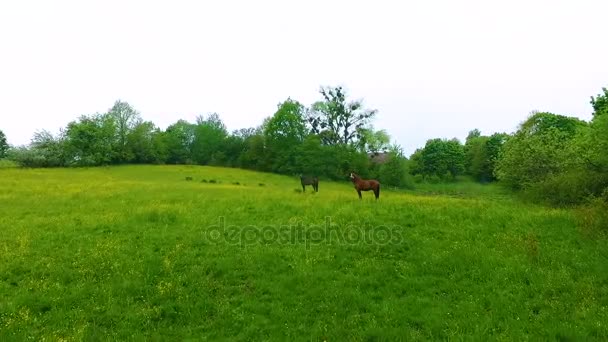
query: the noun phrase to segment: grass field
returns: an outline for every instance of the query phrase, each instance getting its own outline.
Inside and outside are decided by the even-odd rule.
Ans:
[[[127,166],[81,169],[0,169],[0,340],[357,340],[391,339],[420,340],[608,340],[608,239],[579,225],[574,211],[523,204],[493,186],[478,185],[428,186],[412,191],[382,191],[379,202],[368,192],[360,202],[350,183],[320,182],[319,193],[300,193],[299,179],[241,170],[190,166]]]

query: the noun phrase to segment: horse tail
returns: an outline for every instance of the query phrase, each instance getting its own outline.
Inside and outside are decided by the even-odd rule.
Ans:
[[[376,194],[376,199],[378,199],[380,194],[380,183],[378,183]]]

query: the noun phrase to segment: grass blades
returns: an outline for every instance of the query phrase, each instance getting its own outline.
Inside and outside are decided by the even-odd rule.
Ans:
[[[574,212],[520,203],[492,186],[427,186],[415,191],[392,191],[384,189],[377,203],[369,192],[360,201],[351,183],[320,182],[320,192],[301,192],[300,179],[234,169],[191,166],[125,166],[75,169],[0,169],[0,340],[185,340],[363,340],[384,339],[427,340],[461,339],[486,340],[607,340],[608,336],[608,241],[581,234]]]

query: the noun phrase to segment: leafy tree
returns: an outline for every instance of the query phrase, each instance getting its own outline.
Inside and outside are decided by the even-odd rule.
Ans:
[[[504,143],[496,169],[496,177],[512,188],[519,189],[528,187],[532,184],[542,181],[548,176],[565,170],[575,157],[571,152],[571,141],[586,124],[582,121],[574,118],[548,113],[533,113],[520,127],[517,132]]]
[[[136,163],[158,163],[162,162],[165,154],[162,149],[158,144],[161,132],[152,122],[146,121],[137,123],[128,133],[127,138],[128,154],[132,156],[131,160]]]
[[[345,91],[340,87],[322,87],[320,92],[324,100],[313,104],[312,108],[307,118],[312,133],[320,136],[324,144],[332,145],[341,144],[345,145],[354,144],[362,137],[362,131],[376,115],[377,111],[365,109],[363,107],[362,101],[347,101]]]
[[[224,124],[217,113],[212,113],[206,118],[202,116],[198,116],[196,125],[194,128],[194,139],[192,143],[192,155],[194,162],[202,165],[211,164],[220,164],[225,161],[224,147],[225,141],[228,135],[227,130]]]
[[[56,137],[46,130],[44,130],[35,132],[33,137],[29,146],[23,146],[12,149],[8,151],[8,157],[22,166],[27,167],[52,167],[63,166],[65,165],[64,140],[60,135]]]
[[[304,113],[305,109],[303,105],[289,98],[278,106],[278,108],[274,115],[267,121],[264,127],[264,134],[271,143],[286,144],[297,144],[302,142],[306,134],[306,128],[304,118]]]
[[[416,151],[411,158],[413,162],[412,174],[420,174],[425,178],[431,176],[435,176],[441,178],[449,177],[453,178],[464,172],[465,160],[464,146],[456,139],[447,140],[443,139],[432,139],[427,141],[424,148]]]
[[[7,154],[7,152],[9,148],[5,134],[0,130],[0,158],[5,158]]]
[[[327,149],[322,145],[321,140],[317,135],[310,135],[305,138],[303,143],[299,146],[295,155],[297,168],[301,174],[318,176],[323,175],[328,175],[329,173],[328,165],[331,165],[332,161],[330,160],[332,156],[328,154]]]
[[[142,120],[139,114],[129,103],[118,100],[108,112],[108,116],[114,120],[116,128],[116,145],[114,148],[114,155],[117,162],[129,162],[135,157],[129,152],[131,152],[128,146],[128,137],[130,133],[136,126],[140,124]]]
[[[247,165],[243,163],[244,158],[243,157],[247,150],[249,141],[257,134],[261,134],[258,129],[254,128],[244,128],[237,130],[233,131],[231,135],[228,136],[225,142],[225,146],[226,164],[227,166],[248,168]]]
[[[490,136],[482,136],[479,130],[475,129],[469,133],[464,147],[466,159],[465,160],[465,166],[466,172],[478,181],[486,182],[495,180],[494,171],[496,161],[507,135],[503,133],[497,133]]]
[[[489,181],[488,172],[488,166],[489,158],[486,147],[489,138],[485,136],[478,136],[474,138],[467,139],[465,146],[466,163],[465,168],[467,173],[480,181]]]
[[[270,171],[270,167],[266,152],[264,137],[262,134],[256,134],[249,137],[245,140],[246,148],[239,158],[241,165],[246,168],[255,170],[264,171]]]
[[[601,114],[605,114],[608,113],[608,89],[606,88],[602,88],[603,94],[599,94],[595,97],[591,96],[591,103],[594,110],[594,116],[597,116]]]
[[[37,154],[40,159],[37,166],[42,167],[53,167],[64,166],[66,163],[65,148],[65,141],[62,136],[55,137],[53,134],[45,130],[43,130],[35,133],[31,143],[31,148],[37,150]]]
[[[382,184],[390,186],[411,188],[413,184],[408,171],[407,164],[407,160],[404,156],[400,147],[395,145],[390,147],[389,152],[389,157],[386,163],[380,165],[379,173],[378,177]]]
[[[81,116],[77,121],[73,121],[69,123],[65,132],[66,144],[66,153],[69,163],[80,166],[108,164],[116,160],[115,144],[116,130],[116,125],[114,119],[108,115],[95,114],[91,116]]]
[[[508,139],[509,135],[505,133],[495,133],[486,140],[485,146],[485,157],[486,159],[482,170],[479,175],[478,179],[487,180],[496,180],[495,174],[496,164],[500,156],[500,153],[506,140]]]
[[[276,113],[264,124],[264,133],[266,144],[267,152],[272,161],[272,170],[281,173],[292,173],[297,172],[295,158],[297,149],[304,139],[306,135],[306,128],[304,118],[304,106],[297,102],[289,98],[278,106]]]
[[[169,126],[164,133],[164,141],[166,148],[167,155],[166,162],[172,164],[188,164],[192,163],[192,154],[191,150],[194,139],[195,125],[181,119]]]
[[[363,128],[359,130],[361,134],[359,143],[361,147],[365,152],[374,153],[386,152],[390,145],[390,137],[386,130],[375,130],[371,128]]]

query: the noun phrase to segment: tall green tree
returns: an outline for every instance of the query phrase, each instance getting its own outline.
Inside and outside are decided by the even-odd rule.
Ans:
[[[115,121],[111,116],[103,114],[96,114],[89,116],[82,116],[77,120],[69,123],[65,132],[66,146],[66,154],[68,157],[68,163],[75,165],[86,166],[109,164],[116,160],[115,141],[117,135],[117,131]]]
[[[380,165],[378,176],[379,180],[384,184],[389,186],[410,188],[413,186],[413,182],[410,177],[407,165],[407,159],[404,155],[400,146],[393,145],[388,148],[388,160],[384,163]]]
[[[114,155],[116,159],[116,162],[130,162],[134,158],[128,146],[128,136],[134,128],[142,122],[139,112],[134,109],[131,105],[126,102],[119,100],[117,100],[107,114],[108,116],[114,120],[116,129],[116,138],[114,150]]]
[[[514,189],[522,189],[541,181],[550,175],[559,173],[567,169],[569,164],[573,163],[576,157],[572,152],[572,142],[574,138],[587,123],[575,118],[543,112],[535,112],[526,121],[521,124],[517,132],[505,142],[501,151],[499,160],[496,166],[496,177]]]
[[[167,128],[164,133],[164,143],[167,155],[166,162],[172,164],[188,164],[192,163],[192,151],[191,151],[194,138],[195,125],[181,119]]]
[[[298,148],[295,154],[296,164],[297,169],[301,174],[318,176],[330,174],[328,166],[332,164],[333,157],[328,153],[326,146],[323,146],[320,138],[316,135],[311,134],[307,136],[303,142]]]
[[[161,134],[160,130],[150,121],[143,121],[136,124],[129,132],[127,136],[127,143],[128,151],[132,161],[136,163],[160,163],[164,161],[165,155],[163,147],[159,145],[159,137]]]
[[[0,158],[5,158],[7,154],[7,152],[9,148],[6,137],[3,131],[0,130]]]
[[[428,140],[423,148],[416,151],[411,157],[413,163],[412,174],[420,174],[425,177],[435,176],[441,178],[449,177],[454,178],[464,172],[465,168],[465,157],[464,146],[456,139],[447,140],[438,138]]]
[[[270,119],[264,124],[264,133],[267,151],[272,161],[272,170],[281,173],[297,173],[296,166],[296,151],[305,138],[307,132],[304,119],[304,106],[298,102],[289,98],[278,106],[278,109]]]
[[[603,94],[601,93],[594,97],[593,95],[591,98],[591,103],[594,110],[594,116],[595,116],[608,113],[608,89],[604,87],[602,90]]]
[[[503,133],[496,133],[491,136],[483,136],[479,130],[476,129],[471,131],[467,137],[464,147],[465,155],[465,167],[466,173],[470,175],[478,181],[487,182],[495,180],[494,171],[496,161],[503,143],[506,139],[507,135]]]
[[[390,135],[384,130],[375,130],[371,128],[360,128],[360,136],[359,145],[363,151],[370,153],[374,153],[387,152],[390,146]]]
[[[346,93],[342,87],[323,87],[319,90],[324,100],[313,104],[313,105],[307,117],[307,121],[313,134],[320,136],[324,144],[331,145],[341,144],[346,145],[355,145],[362,136],[362,130],[366,129],[377,113],[377,110],[371,110],[363,108],[362,100],[348,101]]]
[[[194,138],[192,144],[192,156],[195,163],[203,165],[210,164],[222,164],[226,158],[224,150],[225,141],[228,135],[228,133],[225,125],[217,113],[213,113],[205,117],[201,116],[197,117],[197,123],[194,128]]]

